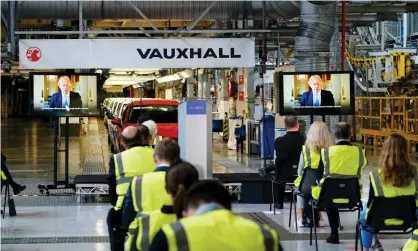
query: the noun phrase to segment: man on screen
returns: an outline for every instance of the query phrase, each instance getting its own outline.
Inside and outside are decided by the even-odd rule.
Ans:
[[[309,79],[308,83],[311,89],[310,91],[303,93],[300,103],[301,106],[334,106],[334,100],[333,95],[330,91],[324,90],[322,90],[323,84],[323,82],[319,75],[314,75],[309,78]]]
[[[56,93],[52,95],[50,103],[50,107],[53,108],[82,108],[82,102],[80,94],[76,92],[72,92],[71,90],[72,88],[72,84],[70,78],[66,76],[64,76],[59,79],[58,84],[59,89],[60,88],[61,92]]]

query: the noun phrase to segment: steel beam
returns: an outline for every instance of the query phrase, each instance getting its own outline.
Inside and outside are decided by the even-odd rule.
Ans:
[[[192,30],[201,19],[206,15],[217,2],[218,1],[213,1],[199,16],[188,25],[186,29],[188,30]]]
[[[144,31],[144,33],[147,37],[152,38],[152,36],[139,24],[136,20],[132,20],[132,22],[136,24],[138,28],[142,31]]]
[[[128,1],[128,2],[144,20],[146,20],[149,24],[154,30],[158,30],[158,29],[146,15],[131,1]]]
[[[6,16],[3,11],[2,9],[1,12],[1,19],[7,31],[9,28],[9,24],[7,18],[6,20]]]
[[[83,10],[82,1],[78,1],[79,13],[79,30],[80,32],[84,30],[83,27]],[[80,33],[79,35],[79,39],[82,39],[83,38],[83,34]]]
[[[219,34],[226,33],[274,33],[287,32],[290,30],[284,29],[285,30],[279,29],[209,29],[207,30],[152,30],[148,31],[138,30],[99,30],[75,31],[16,31],[15,34],[20,35],[68,35],[91,34],[143,34],[147,33],[152,34],[165,34],[163,33],[176,34],[180,33],[189,34],[202,34],[215,33]]]

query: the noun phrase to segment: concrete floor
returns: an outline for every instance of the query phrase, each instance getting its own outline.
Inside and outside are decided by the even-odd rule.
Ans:
[[[18,216],[14,217],[7,216],[1,223],[1,250],[17,250],[21,251],[32,250],[108,250],[106,224],[105,220],[109,205],[105,203],[78,203],[71,189],[67,189],[51,191],[51,197],[43,196],[38,193],[37,184],[51,182],[53,175],[52,169],[53,161],[53,142],[52,129],[46,127],[47,123],[18,119],[1,120],[1,143],[2,151],[6,156],[9,169],[17,181],[28,186],[23,195],[14,197],[17,208]],[[80,174],[95,174],[106,173],[108,160],[110,156],[107,140],[106,131],[100,119],[90,119],[87,134],[79,138],[71,138],[70,143],[70,167],[69,172],[71,177]],[[276,215],[269,211],[269,205],[263,204],[235,204],[233,210],[247,217],[252,217],[272,226],[279,231],[283,245],[286,250],[314,250],[307,241],[309,230],[301,228],[296,232],[293,223],[290,229],[287,225],[289,204],[285,204],[285,209],[278,211]],[[228,150],[225,144],[219,142],[215,136],[214,145],[214,173],[256,173],[263,161],[257,158],[238,154],[234,151]],[[327,218],[324,213],[326,227],[318,229],[320,250],[345,250],[354,248],[354,225],[357,216],[353,213],[344,213],[341,218],[344,229],[341,233],[342,244],[338,245],[327,244],[323,241],[329,233]],[[364,199],[367,200],[368,188],[368,173],[375,168],[379,149],[367,148],[367,155],[369,163],[363,176],[364,182]],[[395,238],[389,236],[384,239],[385,250],[394,250],[402,245],[409,236],[402,236]],[[63,178],[63,156],[60,156],[60,166],[59,177]],[[417,155],[413,155],[413,161],[417,161]]]

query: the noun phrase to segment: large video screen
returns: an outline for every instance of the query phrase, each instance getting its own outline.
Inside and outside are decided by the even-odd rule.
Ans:
[[[33,86],[33,106],[35,113],[42,112],[59,112],[64,113],[85,112],[97,112],[97,90],[98,74],[71,74],[49,73],[31,73],[31,75]]]
[[[279,74],[279,110],[280,115],[347,115],[354,114],[354,77],[353,72],[306,72],[302,73],[294,72],[283,72]]]

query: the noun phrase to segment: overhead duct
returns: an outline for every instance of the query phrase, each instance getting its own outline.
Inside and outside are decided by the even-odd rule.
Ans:
[[[325,54],[318,55],[317,52],[329,52],[331,40],[334,32],[335,27],[336,3],[330,3],[325,6],[323,5],[313,4],[309,2],[301,2],[300,5],[301,6],[300,25],[297,32],[295,44],[296,60],[296,71],[325,71],[329,70],[329,59]]]
[[[327,54],[330,50],[330,43],[334,33],[335,28],[336,8],[336,3],[327,3],[326,5],[323,3],[318,4],[317,2],[314,3],[305,1],[300,3],[300,25],[296,35],[295,46],[296,55],[295,60],[296,71],[306,72],[313,71],[329,71],[329,58]],[[302,116],[298,118],[306,122],[305,132],[309,131],[310,118],[306,116]],[[326,116],[326,124],[330,128],[330,116]]]

